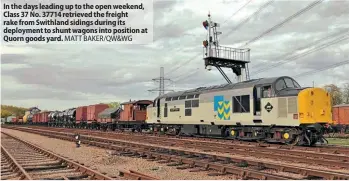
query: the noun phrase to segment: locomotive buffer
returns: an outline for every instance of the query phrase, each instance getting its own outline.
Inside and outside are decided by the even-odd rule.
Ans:
[[[218,39],[218,35],[223,33],[217,31],[217,27],[219,27],[219,24],[212,21],[209,13],[208,16],[208,20],[204,21],[203,25],[208,32],[207,39],[203,41],[203,57],[205,65],[205,70],[206,68],[209,72],[212,68],[212,66],[216,67],[229,84],[233,83],[221,68],[230,68],[237,77],[237,82],[245,81],[250,79],[249,75],[248,64],[250,61],[250,49],[239,49],[221,46],[219,46]]]

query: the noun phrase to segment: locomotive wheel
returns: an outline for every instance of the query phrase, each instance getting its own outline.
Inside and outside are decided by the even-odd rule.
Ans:
[[[290,135],[294,138],[292,138],[286,141],[286,144],[289,145],[293,146],[297,145],[300,140],[300,136],[298,135]]]

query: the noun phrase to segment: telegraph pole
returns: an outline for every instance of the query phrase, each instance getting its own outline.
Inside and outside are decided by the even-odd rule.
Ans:
[[[154,92],[159,92],[159,96],[163,95],[164,93],[165,95],[165,91],[174,91],[172,90],[166,90],[165,87],[165,81],[173,81],[170,79],[166,79],[164,76],[164,67],[160,67],[160,76],[159,78],[151,79],[154,80],[152,81],[159,82],[159,88],[155,88],[147,91]]]

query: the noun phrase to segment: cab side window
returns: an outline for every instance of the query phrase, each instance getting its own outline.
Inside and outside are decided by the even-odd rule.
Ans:
[[[271,97],[271,85],[267,86],[264,86],[262,89],[262,96],[263,98],[267,98]]]

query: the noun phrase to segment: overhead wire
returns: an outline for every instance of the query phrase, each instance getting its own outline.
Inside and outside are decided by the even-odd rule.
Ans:
[[[335,39],[330,42],[328,42],[319,46],[302,53],[294,56],[287,59],[285,60],[289,60],[291,61],[284,62],[279,65],[298,59],[316,51],[318,51],[327,47],[348,39],[349,39],[349,34],[345,34]],[[320,39],[305,46],[299,47],[301,48],[296,49],[296,51],[309,48],[317,44],[322,42],[324,40],[330,39],[340,35],[344,33],[348,33],[349,29],[347,28],[333,34]],[[293,53],[286,53],[286,57],[287,56]],[[267,70],[267,68],[264,68],[263,71]],[[257,72],[253,74],[257,74],[261,72]],[[274,67],[278,66],[274,64],[273,67]]]
[[[324,0],[318,0],[314,2],[313,2],[304,8],[298,11],[281,22],[269,29],[264,32],[256,37],[250,40],[244,45],[239,47],[240,48],[241,48],[256,41],[264,36],[277,29],[281,27],[286,24],[286,23],[303,14],[311,9],[322,2]],[[263,7],[268,4],[272,2],[270,1],[268,2],[261,7]],[[319,49],[315,51],[317,51],[326,47],[323,47]],[[307,55],[305,52],[304,55],[304,56]],[[342,41],[344,40],[340,40],[338,41]],[[297,57],[295,58],[299,58],[301,57]],[[309,54],[311,53],[307,53]]]
[[[280,56],[273,58],[274,60],[283,59],[297,52],[311,47],[320,43],[325,40],[333,38],[342,34],[345,33],[349,32],[349,28],[346,28],[337,32],[327,36],[319,39],[306,45],[300,47],[290,52],[284,54]],[[251,69],[256,68],[254,67],[259,67],[264,63],[260,63],[251,67]]]
[[[323,49],[335,44],[336,44],[349,38],[348,34],[345,35],[331,41],[309,50],[300,54],[295,55],[286,59],[277,62],[277,63],[265,68],[258,70],[255,72],[253,72],[254,75],[257,74],[261,73],[269,69],[274,68],[281,65],[285,64],[298,59],[307,55]]]
[[[230,31],[226,34],[223,35],[222,38],[225,38],[225,36],[228,36],[235,31],[241,27],[246,23],[253,17],[255,16],[272,3],[275,0],[269,0],[269,1],[265,3],[261,6],[253,13],[248,17],[242,21],[237,25]],[[202,54],[200,53],[194,56],[190,59],[181,65],[180,65],[176,68],[170,72],[168,73],[172,73],[177,70],[181,67],[185,65],[190,62]],[[238,10],[233,14],[237,14],[237,12],[241,11],[247,4],[251,2],[252,1],[248,1],[247,3]],[[196,70],[197,73],[200,70]],[[230,19],[232,17],[231,15]]]
[[[331,66],[323,67],[323,68],[310,71],[298,74],[294,76],[293,77],[293,78],[297,78],[309,75],[320,72],[333,68],[334,68],[344,65],[349,64],[349,59],[347,60],[346,60],[330,65]]]
[[[247,42],[242,46],[238,48],[241,48],[250,44],[258,40],[264,36],[277,29],[281,27],[285,24],[297,17],[303,14],[311,9],[322,2],[324,0],[318,0],[314,2],[313,2],[304,8],[292,15],[287,18],[281,22],[272,27],[256,37],[253,38]]]
[[[314,2],[313,2],[304,8],[298,11],[287,18],[271,28],[267,30],[261,34],[247,42],[244,46],[245,46],[256,41],[264,36],[277,29],[281,27],[288,22],[297,17],[316,6],[318,4],[322,2],[324,0],[318,0]],[[235,31],[242,25],[265,8],[274,1],[272,0],[269,1],[261,6],[257,11],[240,23],[228,33],[228,35],[233,32]],[[240,48],[244,47],[242,46],[238,47]]]

